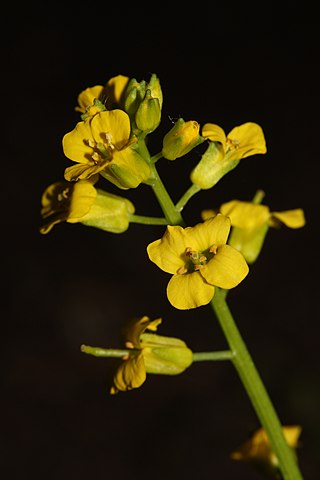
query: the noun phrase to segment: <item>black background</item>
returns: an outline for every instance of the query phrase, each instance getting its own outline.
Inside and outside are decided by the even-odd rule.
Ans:
[[[2,317],[1,472],[6,479],[86,479],[90,477],[128,479],[260,479],[249,467],[229,460],[229,453],[260,425],[232,365],[225,363],[199,363],[178,377],[149,376],[142,388],[110,397],[108,391],[114,368],[114,361],[92,358],[79,352],[81,343],[117,347],[119,330],[129,317],[144,315],[164,318],[158,333],[182,337],[195,352],[226,348],[225,340],[209,306],[185,312],[176,311],[166,300],[165,289],[169,278],[146,258],[146,245],[161,236],[164,228],[132,225],[124,235],[114,235],[80,225],[60,224],[47,236],[40,235],[40,196],[47,185],[62,178],[69,160],[64,157],[61,144],[63,135],[73,129],[79,118],[74,109],[79,92],[119,74],[147,81],[154,72],[160,79],[164,96],[162,124],[150,138],[152,154],[160,150],[162,135],[172,127],[171,118],[217,123],[227,132],[248,120],[261,124],[267,141],[268,154],[246,158],[213,189],[196,195],[187,206],[183,215],[190,226],[200,220],[201,208],[213,208],[233,198],[249,201],[259,187],[266,192],[265,202],[272,211],[303,207],[308,224],[301,230],[270,230],[262,253],[245,281],[229,295],[229,304],[282,422],[303,426],[299,459],[305,480],[317,480],[320,467],[318,254],[319,244],[319,121],[319,39],[316,13],[300,2],[283,2],[281,10],[277,4],[224,6],[214,1],[172,12],[170,5],[76,6],[71,10],[49,4],[4,12],[3,22],[6,27],[1,39],[2,73],[2,225]],[[175,162],[159,161],[159,172],[175,202],[189,185],[189,172],[198,159],[196,153]],[[125,193],[135,204],[137,214],[156,215],[161,213],[147,185]],[[102,185],[110,191],[122,194],[110,185]]]

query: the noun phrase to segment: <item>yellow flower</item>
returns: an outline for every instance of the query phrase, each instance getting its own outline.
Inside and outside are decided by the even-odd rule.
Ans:
[[[262,154],[266,153],[266,143],[262,128],[257,124],[250,121],[232,129],[227,136],[222,128],[217,125],[209,123],[205,124],[202,129],[202,138],[209,140],[209,145],[206,151],[202,156],[201,160],[192,171],[190,176],[192,183],[198,186],[202,189],[208,189],[212,187],[227,173],[236,167],[242,158],[258,154]]]
[[[75,110],[92,117],[102,109],[95,105],[95,100],[99,100],[106,109],[110,110],[123,105],[122,103],[124,92],[130,78],[122,75],[118,75],[113,77],[107,82],[105,86],[101,85],[96,85],[92,87],[89,87],[82,91],[78,96],[78,104],[75,108]]]
[[[127,325],[124,332],[125,347],[131,351],[123,359],[114,376],[114,384],[111,389],[110,393],[114,394],[120,391],[127,391],[139,387],[145,382],[147,373],[171,375],[176,375],[181,373],[190,366],[193,360],[193,353],[182,340],[172,337],[166,337],[157,335],[153,333],[145,333],[146,329],[155,332],[162,319],[151,320],[146,316],[130,321]]]
[[[296,209],[279,212],[279,211],[270,212],[269,206],[236,200],[222,204],[219,211],[224,215],[230,217],[232,230],[228,243],[242,253],[248,263],[253,263],[257,258],[262,248],[265,237],[268,231],[269,227],[279,227],[282,225],[295,229],[303,227],[305,223],[304,213],[302,209]],[[207,218],[208,212],[202,212],[202,218]]]
[[[177,309],[189,309],[208,304],[214,296],[215,287],[230,289],[238,285],[248,274],[248,266],[241,253],[232,247],[226,244],[230,229],[230,219],[219,213],[218,215],[192,227],[183,228],[179,226],[168,226],[163,237],[148,245],[147,250],[150,260],[164,271],[173,275],[170,280],[167,287],[167,294],[169,302]]]
[[[116,109],[111,111],[103,111],[84,121],[79,122],[74,129],[63,137],[63,147],[65,155],[77,164],[65,169],[65,179],[69,181],[83,180],[88,179],[93,175],[100,174],[121,189],[135,188],[150,177],[150,167],[134,148],[137,139],[131,136],[130,117],[122,110]]]
[[[41,213],[44,223],[40,230],[41,234],[48,234],[55,225],[64,221],[71,223],[80,223],[114,233],[121,233],[127,230],[129,223],[130,214],[134,213],[134,205],[127,199],[95,188],[93,183],[96,178],[91,177],[91,180],[80,180],[77,182],[69,182],[65,181],[57,182],[47,187],[42,196],[42,206]]]
[[[88,108],[94,104],[94,100],[99,98],[103,90],[103,86],[101,85],[97,85],[95,86],[86,88],[86,89],[81,92],[78,96],[78,104],[75,108],[75,110],[82,113],[86,113]]]
[[[242,461],[250,464],[260,472],[272,478],[281,479],[278,469],[278,460],[272,449],[265,431],[261,428],[254,433],[251,438],[241,445],[241,446],[231,453],[231,457],[233,460]],[[284,436],[288,444],[288,446],[292,448],[294,452],[298,445],[298,440],[302,430],[301,426],[295,425],[291,426],[282,426]]]

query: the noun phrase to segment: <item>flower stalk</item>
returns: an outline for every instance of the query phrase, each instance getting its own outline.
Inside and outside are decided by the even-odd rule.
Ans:
[[[279,462],[279,468],[283,476],[283,480],[302,480],[302,476],[293,453],[286,441],[282,431],[282,427],[276,412],[266,389],[237,327],[226,301],[226,296],[223,290],[217,288],[211,301],[211,305],[225,336],[230,348],[230,352],[222,354],[223,359],[230,357],[237,372],[247,393],[255,412],[267,434],[270,442]],[[163,210],[165,217],[171,220],[171,222],[176,221],[179,226],[184,224],[181,214],[177,212],[157,173],[156,188],[153,189]]]
[[[303,480],[292,450],[288,445],[283,434],[281,424],[264,385],[238,329],[228,306],[223,296],[218,288],[212,300],[211,304],[231,350],[233,352],[232,361],[234,366],[237,371],[240,378],[249,397],[253,407],[267,435],[279,462],[279,467],[282,473],[284,480]]]

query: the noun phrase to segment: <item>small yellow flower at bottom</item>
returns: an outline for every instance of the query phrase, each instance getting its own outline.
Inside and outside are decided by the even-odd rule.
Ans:
[[[231,459],[244,462],[250,464],[260,472],[264,474],[270,478],[281,479],[278,469],[278,460],[271,448],[267,435],[264,429],[260,428],[252,435],[253,436],[230,454]],[[291,426],[282,426],[284,436],[288,444],[294,451],[298,446],[298,440],[302,430],[301,426],[295,425]]]
[[[192,364],[193,358],[193,353],[182,340],[177,338],[160,336],[154,333],[145,333],[146,329],[155,332],[162,319],[151,320],[146,315],[140,318],[131,320],[127,325],[124,332],[125,347],[128,349],[128,354],[123,359],[114,376],[114,384],[111,388],[110,393],[114,394],[120,391],[127,391],[139,387],[146,381],[146,373],[170,375],[176,375],[181,373]]]
[[[41,202],[42,204],[41,215],[43,219],[43,224],[40,229],[40,233],[45,234],[49,232],[55,225],[64,221],[71,223],[81,223],[85,225],[95,227],[113,233],[121,233],[128,230],[130,214],[133,214],[135,210],[134,205],[127,199],[95,188],[93,184],[99,177],[95,176],[90,178],[90,180],[80,180],[76,182],[60,181],[50,185],[46,188],[42,196]]]
[[[167,287],[167,294],[169,302],[176,308],[182,310],[195,308],[209,303],[215,294],[215,287],[230,289],[236,286],[245,278],[249,271],[248,266],[242,254],[232,247],[226,244],[230,229],[230,219],[222,214],[218,215],[192,227],[183,228],[179,226],[168,226],[163,237],[148,245],[147,252],[151,261],[164,271],[172,275]]]

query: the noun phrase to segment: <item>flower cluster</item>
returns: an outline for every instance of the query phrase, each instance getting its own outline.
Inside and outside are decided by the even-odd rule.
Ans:
[[[159,78],[153,73],[146,82],[120,74],[111,78],[104,84],[85,88],[79,95],[75,110],[80,116],[79,122],[62,137],[63,154],[72,163],[64,170],[63,178],[46,187],[41,198],[41,234],[48,234],[56,224],[77,223],[115,234],[127,232],[131,222],[158,226],[163,229],[159,237],[146,246],[147,257],[161,270],[170,276],[166,290],[168,302],[177,310],[190,310],[211,305],[228,341],[230,351],[194,353],[181,338],[160,336],[155,333],[162,320],[143,316],[130,321],[125,327],[123,349],[110,349],[82,345],[81,350],[85,353],[103,357],[115,357],[121,360],[114,374],[110,394],[133,390],[143,385],[148,374],[178,375],[185,371],[193,362],[201,360],[232,360],[251,399],[261,399],[262,407],[257,402],[253,405],[267,430],[261,429],[247,442],[232,454],[232,458],[254,464],[267,473],[277,475],[283,462],[287,464],[288,471],[294,471],[295,467],[285,453],[287,447],[295,448],[300,431],[299,427],[283,427],[288,444],[282,439],[281,428],[273,419],[272,408],[254,365],[225,302],[227,292],[242,283],[249,273],[249,265],[257,260],[270,227],[277,228],[283,225],[292,229],[302,228],[305,224],[304,211],[300,208],[282,211],[272,210],[261,202],[265,193],[259,190],[251,202],[234,199],[222,203],[220,207],[199,212],[199,222],[194,225],[187,225],[181,212],[192,197],[202,191],[212,189],[227,174],[235,169],[243,158],[266,154],[267,150],[264,134],[260,125],[249,121],[233,127],[228,134],[218,124],[207,122],[202,125],[194,119],[178,118],[164,135],[158,152],[151,154],[149,138],[161,124],[163,96]],[[162,159],[166,162],[182,161],[188,167],[190,186],[175,205],[157,172],[157,162]],[[126,195],[128,190],[139,188],[142,184],[151,189],[163,211],[163,217],[152,217],[138,214],[134,204]],[[280,457],[273,451],[266,432],[274,429],[279,430],[275,443]],[[191,166],[189,155],[194,150],[198,163]]]

